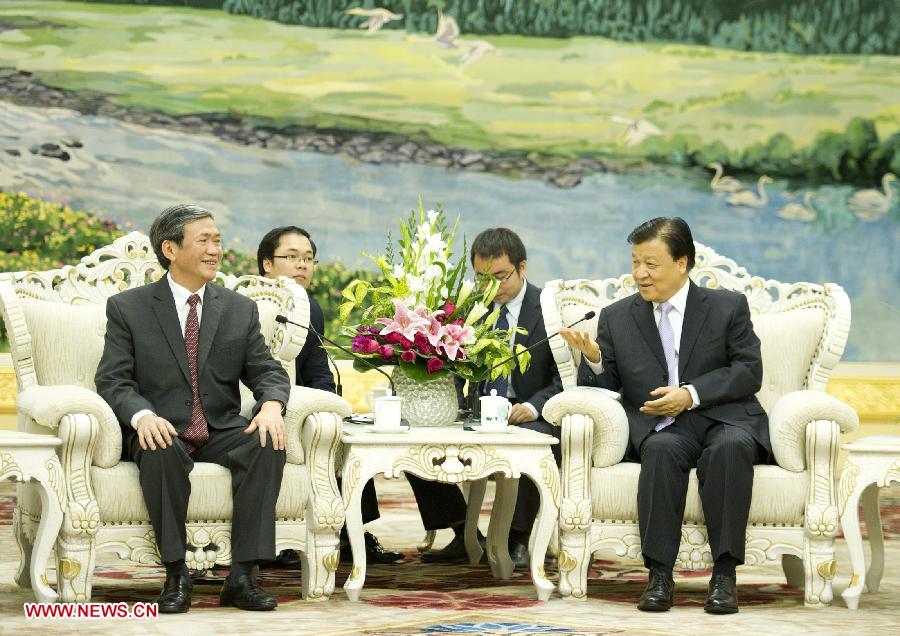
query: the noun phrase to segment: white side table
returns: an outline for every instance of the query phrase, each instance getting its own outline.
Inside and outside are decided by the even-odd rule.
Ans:
[[[61,443],[61,439],[51,436],[0,430],[0,480],[11,479],[22,482],[32,480],[39,484],[42,507],[41,519],[36,534],[31,554],[26,554],[20,544],[21,560],[16,579],[20,584],[30,582],[36,598],[39,602],[56,602],[59,596],[48,584],[45,575],[46,565],[51,549],[57,538],[63,519],[64,494],[63,473],[55,450]],[[25,577],[25,568],[29,569],[29,578]]]
[[[366,576],[366,560],[360,502],[364,483],[379,473],[388,478],[398,478],[406,471],[424,479],[453,484],[471,481],[470,499],[482,500],[487,476],[495,475],[496,494],[487,535],[488,562],[495,578],[511,578],[514,568],[508,552],[508,535],[518,489],[518,478],[523,475],[530,477],[540,492],[540,508],[536,519],[530,565],[530,572],[540,600],[547,601],[555,585],[546,577],[543,565],[550,539],[558,517],[560,475],[550,447],[559,441],[552,436],[512,426],[508,432],[483,434],[463,430],[461,425],[432,428],[412,428],[407,433],[371,433],[372,426],[345,423],[343,427],[344,462],[342,472],[342,493],[346,510],[346,525],[353,555],[353,566],[344,588],[350,600],[357,601]],[[476,537],[478,507],[469,505],[466,523],[466,547],[470,562],[477,563],[482,552]]]
[[[848,608],[857,609],[864,582],[869,592],[877,592],[884,569],[884,548],[879,506],[879,489],[900,481],[900,436],[867,436],[844,446],[849,455],[841,473],[839,490],[841,505],[841,523],[850,553],[852,568],[852,577],[849,585],[842,595]],[[867,573],[859,523],[858,508],[861,499],[871,550],[871,563]]]

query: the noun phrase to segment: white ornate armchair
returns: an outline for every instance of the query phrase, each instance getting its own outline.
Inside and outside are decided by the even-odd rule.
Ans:
[[[805,587],[805,605],[820,606],[832,601],[832,578],[835,572],[834,541],[839,519],[836,498],[836,464],[840,435],[858,427],[858,415],[848,406],[824,392],[828,378],[843,353],[850,326],[850,302],[840,285],[787,284],[750,276],[744,268],[697,243],[696,267],[691,272],[692,281],[701,286],[726,288],[744,293],[749,301],[755,331],[761,340],[764,371],[762,388],[757,395],[769,415],[771,440],[777,464],[756,467],[746,544],[746,564],[756,564],[781,558],[788,584]],[[562,426],[562,499],[560,513],[560,591],[563,597],[585,598],[588,568],[595,553],[640,561],[641,550],[637,521],[637,488],[640,464],[622,462],[628,439],[628,422],[618,401],[591,389],[577,387],[577,369],[581,356],[558,337],[550,341],[565,389],[543,407],[544,418]],[[540,301],[548,333],[581,318],[587,309],[597,310],[636,291],[631,274],[619,278],[547,282]],[[691,473],[677,567],[699,569],[712,566],[695,471]],[[596,334],[597,317],[582,328]]]
[[[59,450],[66,496],[63,526],[56,545],[57,577],[61,601],[90,601],[92,576],[97,552],[112,551],[124,559],[155,564],[159,559],[134,462],[121,461],[122,431],[110,407],[96,394],[93,379],[103,349],[106,298],[121,291],[157,280],[163,273],[145,236],[134,232],[84,258],[80,264],[46,272],[19,272],[0,275],[0,298],[18,384],[18,430],[58,436],[64,441]],[[285,419],[288,432],[287,462],[276,510],[276,549],[294,548],[303,552],[302,593],[306,599],[325,599],[332,593],[339,556],[337,549],[338,533],[344,519],[343,506],[335,481],[335,451],[340,439],[342,418],[350,413],[350,406],[335,394],[293,386]],[[188,566],[196,570],[229,563],[232,504],[230,471],[211,463],[196,463],[191,474],[192,491],[188,511]],[[280,313],[301,324],[309,323],[309,303],[304,289],[285,278],[274,281],[254,276],[220,276],[215,282],[245,295],[257,302],[263,336],[293,380],[295,358],[305,341],[306,329],[276,323],[275,316]],[[28,586],[28,563],[41,508],[38,494],[26,483],[20,486],[14,517],[15,533],[23,556],[16,582]],[[242,387],[245,415],[254,405],[250,391]]]

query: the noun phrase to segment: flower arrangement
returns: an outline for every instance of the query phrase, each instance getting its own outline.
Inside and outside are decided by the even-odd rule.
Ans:
[[[451,260],[451,252],[459,220],[449,232],[443,212],[431,210],[426,213],[420,199],[418,207],[401,226],[402,235],[398,243],[400,253],[395,253],[389,236],[386,252],[380,256],[370,256],[380,270],[384,280],[381,285],[358,279],[351,282],[341,293],[344,301],[340,307],[340,319],[344,322],[353,311],[366,305],[359,325],[345,326],[342,334],[352,340],[352,350],[358,355],[383,365],[397,365],[411,380],[420,381],[449,373],[470,381],[507,376],[518,366],[524,372],[530,361],[530,354],[520,345],[515,346],[519,355],[511,360],[510,331],[493,328],[500,312],[489,309],[501,282],[489,276],[479,283],[466,278],[466,248],[454,264]],[[354,362],[359,371],[366,371],[365,365]]]

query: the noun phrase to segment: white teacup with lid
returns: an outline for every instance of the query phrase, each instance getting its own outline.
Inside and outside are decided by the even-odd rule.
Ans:
[[[507,427],[512,405],[506,396],[497,396],[496,389],[492,389],[490,395],[480,397],[481,409],[481,426],[486,429],[488,428],[492,429],[503,430]]]
[[[374,399],[374,428],[384,428],[395,429],[401,427],[401,407],[402,397],[391,395],[391,390],[387,388],[386,395]]]

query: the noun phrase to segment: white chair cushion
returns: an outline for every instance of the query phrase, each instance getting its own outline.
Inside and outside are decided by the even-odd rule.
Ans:
[[[805,508],[808,483],[808,471],[792,472],[773,465],[755,466],[749,523],[785,524],[796,525],[802,524]],[[599,521],[637,521],[637,494],[640,463],[621,463],[616,465],[603,468],[591,468],[591,486],[593,518]],[[690,475],[684,518],[685,523],[705,523],[695,469]]]
[[[806,388],[806,380],[810,366],[821,338],[825,322],[824,310],[816,308],[804,308],[784,312],[752,315],[752,320],[755,332],[761,341],[761,350],[763,362],[763,378],[762,387],[756,395],[768,413],[780,395]]]
[[[21,305],[31,339],[34,356],[35,370],[39,384],[44,386],[57,385],[73,385],[95,390],[94,376],[103,351],[106,323],[105,306],[101,304],[72,305],[31,299],[21,299]]]
[[[90,467],[94,491],[99,506],[101,521],[105,523],[115,523],[146,522],[149,518],[138,478],[138,469],[136,463],[123,461],[111,468]],[[188,521],[228,520],[232,518],[232,490],[231,473],[227,468],[211,463],[201,462],[195,464],[190,476],[191,490],[187,516]],[[309,474],[305,465],[286,464],[281,488],[276,506],[276,519],[303,519],[309,495]]]

